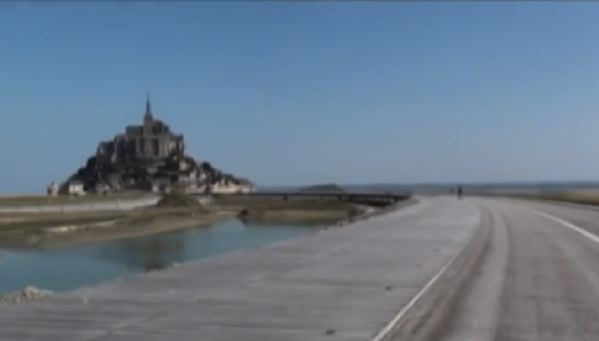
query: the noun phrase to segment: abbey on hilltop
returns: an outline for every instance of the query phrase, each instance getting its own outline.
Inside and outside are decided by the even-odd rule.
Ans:
[[[125,133],[116,135],[113,140],[100,143],[94,156],[89,158],[85,166],[81,168],[60,186],[53,184],[48,189],[49,193],[57,192],[80,195],[89,192],[102,193],[127,190],[149,190],[157,192],[167,192],[173,190],[180,190],[188,192],[231,192],[229,193],[253,191],[253,185],[249,180],[236,177],[214,168],[207,162],[197,162],[191,157],[186,155],[183,135],[172,133],[168,125],[154,117],[148,95],[142,125],[133,125],[126,128]]]

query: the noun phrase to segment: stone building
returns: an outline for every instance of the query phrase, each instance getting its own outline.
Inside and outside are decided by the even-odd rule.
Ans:
[[[154,163],[158,164],[170,157],[183,157],[185,149],[184,143],[182,135],[173,134],[170,130],[169,126],[159,120],[155,119],[152,113],[150,100],[148,96],[142,125],[132,125],[127,127],[124,134],[119,134],[111,141],[100,143],[96,155],[99,161],[104,162],[111,162],[115,163],[121,161],[140,161],[151,164]]]

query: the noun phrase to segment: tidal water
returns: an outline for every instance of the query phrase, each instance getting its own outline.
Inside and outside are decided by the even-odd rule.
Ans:
[[[318,231],[321,226],[315,225],[291,225],[267,224],[247,225],[237,220],[231,220],[211,227],[201,227],[117,240],[101,242],[54,250],[17,250],[0,248],[0,293],[16,291],[30,285],[55,291],[65,291],[123,276],[165,268],[173,264],[206,257],[238,249],[245,249]]]

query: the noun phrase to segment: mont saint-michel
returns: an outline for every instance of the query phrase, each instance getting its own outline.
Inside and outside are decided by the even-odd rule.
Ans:
[[[252,182],[244,178],[239,178],[215,168],[207,161],[198,162],[187,154],[183,135],[172,132],[168,125],[154,116],[148,95],[142,124],[127,126],[124,133],[119,134],[109,141],[100,142],[94,155],[89,157],[85,165],[79,169],[60,185],[52,183],[48,192],[68,194],[103,193],[131,190],[144,190],[158,192],[168,192],[172,190],[196,193],[248,192],[253,190]]]

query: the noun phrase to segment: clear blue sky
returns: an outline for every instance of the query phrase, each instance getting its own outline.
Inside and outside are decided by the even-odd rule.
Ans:
[[[354,183],[393,182],[472,182],[483,181],[599,179],[599,3],[533,2],[486,3],[338,2],[251,2],[204,3],[131,2],[122,4],[103,2],[14,4],[0,1],[0,193],[39,192],[52,180],[63,180],[86,161],[101,140],[105,140],[142,119],[146,90],[151,92],[155,114],[185,136],[190,154],[235,174],[251,178],[260,185],[285,185],[327,182]]]

